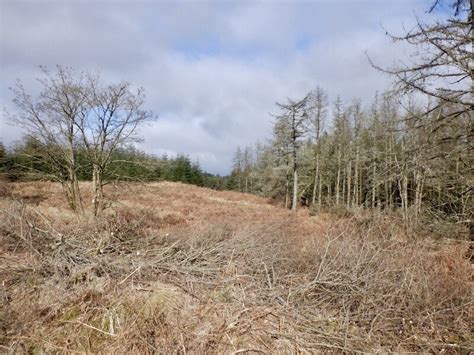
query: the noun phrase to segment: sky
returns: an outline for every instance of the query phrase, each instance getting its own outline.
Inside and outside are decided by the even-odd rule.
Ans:
[[[368,104],[375,94],[388,88],[392,79],[372,68],[365,52],[380,65],[389,66],[409,59],[410,49],[400,44],[393,44],[385,33],[403,34],[405,30],[413,27],[416,16],[428,22],[433,15],[427,13],[431,0],[380,0],[232,1],[58,0],[0,0],[0,140],[8,146],[22,137],[22,131],[11,124],[5,111],[14,114],[13,95],[9,89],[19,77],[28,91],[34,94],[39,90],[36,78],[40,77],[39,64],[54,70],[56,64],[99,73],[105,82],[127,81],[146,90],[145,107],[158,115],[158,119],[142,128],[140,134],[144,139],[139,145],[145,152],[161,155],[187,154],[208,172],[222,174],[230,173],[233,154],[237,148],[269,139],[274,119],[271,114],[277,112],[275,103],[302,97],[317,86],[325,88],[332,103],[339,94],[345,103],[357,97]]]

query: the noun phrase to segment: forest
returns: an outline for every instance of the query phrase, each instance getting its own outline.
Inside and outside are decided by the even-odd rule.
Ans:
[[[370,107],[363,107],[361,101],[356,99],[344,104],[339,96],[332,105],[332,117],[328,117],[328,98],[323,89],[317,88],[301,99],[277,105],[273,135],[267,144],[258,143],[253,147],[238,148],[234,157],[234,168],[230,178],[238,191],[250,192],[283,200],[286,208],[296,209],[298,205],[312,206],[314,211],[336,207],[342,212],[360,208],[399,212],[406,224],[416,223],[421,220],[445,219],[461,223],[468,223],[473,213],[472,182],[472,168],[474,164],[472,149],[473,120],[471,116],[465,115],[442,119],[456,113],[458,109],[448,104],[433,103],[424,108],[409,98],[410,105],[407,111],[401,109],[399,96],[389,93],[376,95]]]
[[[204,172],[198,162],[194,162],[187,156],[183,154],[170,158],[166,154],[160,157],[148,154],[131,145],[117,148],[113,154],[110,168],[107,172],[107,179],[114,181],[146,182],[157,181],[170,181],[181,182],[216,189],[222,189],[226,188],[225,178]],[[0,142],[0,172],[7,181],[56,181],[53,169],[44,158],[44,152],[41,148],[41,144],[34,137],[30,137],[8,149]],[[77,156],[79,168],[77,178],[82,181],[87,181],[91,179],[92,169],[85,156],[85,151],[80,151]]]
[[[387,39],[410,48],[410,59],[385,64],[368,50],[364,57],[371,70],[391,79],[392,85],[366,99],[333,95],[314,78],[314,88],[276,99],[267,118],[272,127],[260,141],[235,147],[230,172],[224,176],[207,173],[191,152],[160,156],[141,149],[145,131],[161,120],[159,107],[151,111],[144,88],[93,71],[59,64],[52,69],[41,65],[35,87],[19,80],[9,88],[13,104],[4,110],[4,117],[23,134],[22,139],[0,145],[0,352],[8,354],[26,353],[227,354],[408,353],[474,354],[474,219],[474,135],[473,0],[434,0],[426,10],[432,21],[417,19],[414,26],[399,36],[386,31]],[[181,2],[176,9],[198,16],[198,9]],[[206,111],[204,95],[199,97],[198,116]],[[186,65],[190,65],[195,49],[187,49]],[[185,135],[170,138],[185,146]],[[186,130],[202,128],[186,121]],[[225,116],[225,130],[235,127]],[[205,92],[205,83],[197,83],[199,93]],[[212,42],[205,55],[215,55]],[[186,101],[182,95],[171,102]]]

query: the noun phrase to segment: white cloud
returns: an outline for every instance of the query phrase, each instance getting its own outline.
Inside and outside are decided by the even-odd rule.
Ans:
[[[393,46],[385,36],[381,23],[391,30],[400,32],[402,23],[413,23],[413,8],[419,13],[428,8],[427,2],[404,0],[389,2],[380,0],[312,1],[273,2],[257,1],[228,3],[215,1],[199,2],[104,1],[4,1],[0,2],[1,19],[0,46],[1,75],[0,104],[12,111],[11,96],[7,88],[13,84],[16,77],[22,78],[26,87],[36,90],[34,78],[37,74],[36,67],[41,64],[51,67],[57,64],[72,66],[80,69],[101,70],[105,80],[127,80],[147,90],[147,107],[159,114],[160,120],[142,130],[145,140],[142,146],[149,152],[159,154],[188,153],[210,172],[225,173],[229,171],[232,155],[237,145],[245,145],[270,136],[272,118],[268,115],[275,110],[275,102],[290,97],[298,97],[318,85],[327,89],[332,100],[340,93],[346,101],[356,96],[368,100],[378,91],[387,87],[389,79],[371,68],[364,54],[365,49],[380,63],[389,64],[404,53],[405,48]],[[0,139],[8,143],[20,136],[19,129],[6,125],[6,119],[3,114],[0,120]]]

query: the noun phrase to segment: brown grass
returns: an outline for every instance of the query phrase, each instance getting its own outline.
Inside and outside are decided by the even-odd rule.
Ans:
[[[78,219],[68,211],[57,185],[49,183],[21,183],[7,186],[0,199],[0,280],[1,284],[0,345],[5,352],[206,353],[264,353],[361,352],[402,352],[415,351],[468,353],[473,351],[473,279],[472,266],[464,256],[468,246],[459,241],[449,242],[406,235],[393,218],[356,215],[348,219],[337,219],[330,215],[311,216],[305,209],[294,215],[270,204],[268,200],[250,195],[209,190],[176,183],[133,184],[109,186],[107,190],[111,206],[101,220]],[[90,197],[84,183],[85,201]]]

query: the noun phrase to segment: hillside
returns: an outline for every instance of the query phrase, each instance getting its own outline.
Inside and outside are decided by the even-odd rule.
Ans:
[[[56,352],[263,353],[306,353],[318,351],[429,351],[470,352],[474,341],[470,327],[473,315],[473,269],[466,256],[467,244],[456,241],[442,241],[427,237],[416,238],[404,232],[398,219],[361,214],[341,219],[329,214],[311,216],[305,208],[294,214],[264,198],[230,191],[216,191],[178,183],[111,184],[106,187],[107,208],[101,219],[79,218],[68,209],[58,183],[29,183],[5,184],[0,188],[0,277],[1,283],[0,348],[8,352]],[[88,204],[92,197],[89,183],[83,183],[84,203]]]

